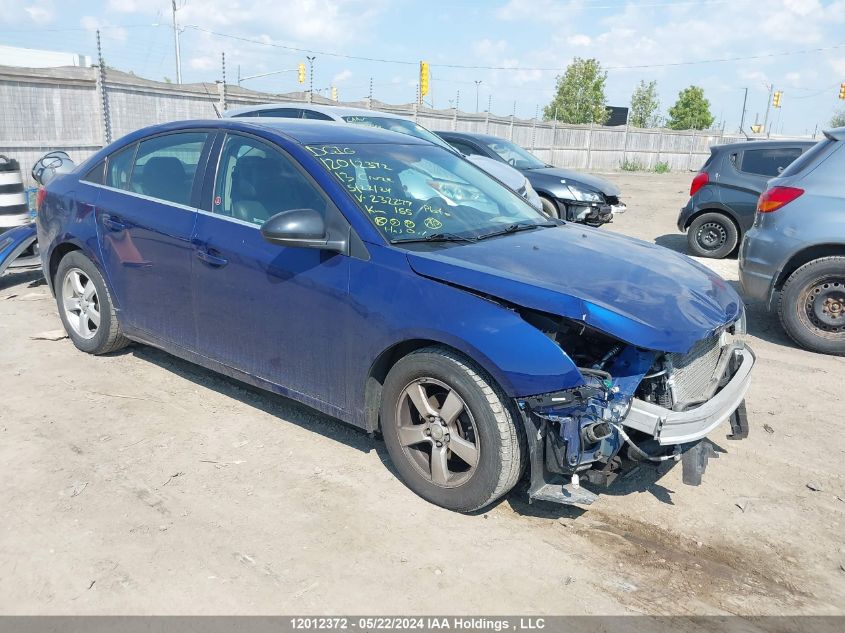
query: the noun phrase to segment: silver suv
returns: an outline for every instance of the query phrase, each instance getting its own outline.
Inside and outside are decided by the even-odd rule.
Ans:
[[[759,199],[754,224],[743,239],[739,256],[740,281],[747,298],[763,302],[771,311],[776,305],[784,330],[801,346],[816,352],[845,355],[845,147],[845,126],[827,131],[823,139],[786,168],[778,178],[772,179]]]

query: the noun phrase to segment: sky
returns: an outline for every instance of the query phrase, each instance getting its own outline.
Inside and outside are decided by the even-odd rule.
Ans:
[[[596,57],[608,71],[606,90],[609,105],[627,106],[639,80],[656,80],[664,117],[681,89],[692,84],[703,87],[718,125],[731,132],[739,128],[745,87],[748,91],[746,126],[765,115],[770,86],[783,91],[782,108],[770,111],[770,131],[803,136],[826,126],[833,113],[845,105],[838,97],[840,83],[845,81],[845,0],[427,0],[178,0],[183,83],[221,79],[221,52],[226,53],[227,81],[273,71],[294,69],[310,55],[314,55],[314,90],[336,86],[341,101],[365,99],[372,79],[374,98],[390,103],[409,103],[415,99],[419,60],[430,62],[432,83],[427,102],[441,109],[457,105],[466,112],[480,111],[531,118],[553,98],[555,79],[574,57]],[[106,64],[147,78],[176,80],[170,0],[104,0],[96,3],[71,0],[0,0],[0,44],[86,54],[96,59],[95,31],[100,28]],[[291,92],[302,88],[294,71],[242,81],[244,87],[272,92]]]

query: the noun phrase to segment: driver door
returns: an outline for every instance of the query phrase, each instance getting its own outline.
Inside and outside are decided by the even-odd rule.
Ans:
[[[194,268],[195,306],[199,352],[207,357],[295,392],[341,408],[345,402],[349,309],[348,295],[349,258],[341,254],[313,249],[274,245],[263,239],[258,228],[268,219],[281,211],[308,207],[325,214],[339,212],[325,194],[294,159],[275,145],[251,136],[228,132],[223,142],[216,174],[208,176],[214,180],[210,208],[199,212],[194,237],[197,258]]]

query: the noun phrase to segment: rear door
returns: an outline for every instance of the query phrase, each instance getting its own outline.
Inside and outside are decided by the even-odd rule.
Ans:
[[[191,296],[191,267],[193,263],[192,235],[196,218],[196,205],[208,150],[209,132],[202,130],[192,130],[159,135],[142,140],[109,156],[102,190],[97,202],[97,224],[105,267],[121,313],[121,320],[129,330],[154,341],[159,340],[188,348],[193,347],[196,339]]]
[[[768,180],[779,175],[788,165],[801,155],[804,148],[800,146],[786,146],[782,147],[770,147],[750,148],[734,152],[728,157],[733,173],[730,178],[722,179],[721,183],[723,187],[721,194],[722,202],[734,211],[743,231],[747,230],[752,225],[759,195],[765,190]]]

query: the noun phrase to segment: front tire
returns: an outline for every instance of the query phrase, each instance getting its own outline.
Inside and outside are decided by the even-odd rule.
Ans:
[[[845,355],[845,257],[836,256],[821,258],[807,263],[791,274],[782,288],[779,301],[778,310],[781,322],[786,332],[797,344],[806,349],[824,354]]]
[[[98,355],[115,351],[129,344],[129,340],[123,337],[106,284],[93,262],[77,250],[69,253],[60,261],[54,280],[54,288],[60,316],[66,332],[77,348],[85,352]]]
[[[541,210],[543,214],[551,218],[555,219],[560,218],[560,213],[557,206],[555,202],[544,196],[540,196],[541,203],[542,207]]]
[[[411,353],[397,362],[388,375],[384,385],[380,415],[382,433],[392,461],[402,481],[419,496],[435,504],[451,510],[467,512],[482,508],[509,492],[521,477],[527,457],[524,433],[508,398],[488,375],[471,361],[446,348],[429,347]]]
[[[720,259],[726,257],[735,250],[739,237],[738,228],[731,219],[722,213],[716,212],[709,212],[696,217],[690,225],[687,234],[688,247],[694,256]]]

